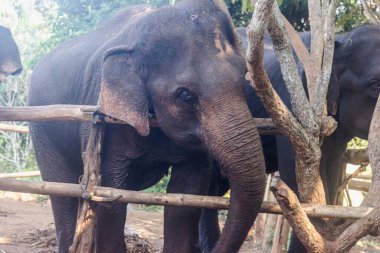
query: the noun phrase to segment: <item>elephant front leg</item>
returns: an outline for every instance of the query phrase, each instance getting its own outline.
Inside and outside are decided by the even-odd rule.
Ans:
[[[118,203],[105,204],[107,205],[98,204],[96,222],[96,252],[107,253],[126,253],[126,247],[124,239],[124,229],[126,217],[126,204]],[[108,159],[104,163],[104,167],[102,164],[102,186],[120,189],[125,189],[128,166],[124,165],[121,167],[116,165],[110,166]]]
[[[202,253],[210,253],[214,248],[220,236],[220,230],[218,216],[218,210],[214,209],[203,209],[202,212],[199,225],[199,245]],[[229,184],[227,179],[221,176],[219,167],[214,163],[212,177],[210,181],[210,185],[208,195],[213,196],[223,196],[229,189]]]
[[[198,239],[198,226],[201,213],[201,208],[178,207],[166,206],[164,210],[164,247],[163,252],[168,253],[176,252],[179,253],[190,253],[199,252]],[[167,190],[168,193],[179,193],[201,195],[207,194],[211,177],[210,164],[207,158],[203,158],[178,166],[173,166],[170,179]]]

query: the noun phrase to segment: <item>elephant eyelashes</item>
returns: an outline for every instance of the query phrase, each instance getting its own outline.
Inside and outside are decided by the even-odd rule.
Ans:
[[[175,93],[176,98],[181,102],[192,106],[195,106],[197,102],[197,96],[192,92],[185,88],[178,88]]]

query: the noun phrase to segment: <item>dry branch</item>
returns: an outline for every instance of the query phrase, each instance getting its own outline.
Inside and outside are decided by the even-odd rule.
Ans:
[[[269,0],[258,1],[250,24],[247,29],[248,43],[247,55],[248,67],[253,85],[272,119],[282,132],[290,139],[294,146],[296,151],[297,175],[297,180],[302,202],[315,203],[326,203],[322,180],[319,174],[319,160],[320,156],[319,137],[315,132],[318,127],[311,118],[310,125],[306,124],[313,114],[307,113],[304,115],[297,115],[304,120],[301,120],[306,129],[305,130],[285,106],[271,85],[263,65],[263,35],[269,17],[273,17],[270,13],[272,7],[273,1]],[[285,57],[281,64],[286,66],[286,59],[292,59],[293,55],[290,49],[285,43],[288,41],[283,33],[285,30],[279,22],[283,16],[278,14],[278,7],[276,3],[275,12],[278,15],[271,19],[271,34],[273,42],[278,51],[283,51],[292,54]],[[302,86],[287,84],[288,89],[292,89],[293,100],[296,101],[299,88],[303,90]],[[302,99],[294,103],[302,109]],[[288,82],[291,83],[292,77],[288,77]],[[295,71],[293,67],[290,71]],[[299,180],[303,177],[303,181]]]
[[[334,26],[337,3],[337,0],[331,0],[329,5],[327,0],[323,0],[324,3],[322,7],[322,11],[326,14],[323,24],[323,54],[320,56],[323,57],[323,64],[319,73],[318,81],[316,89],[316,95],[318,99],[312,104],[314,110],[317,116],[317,122],[320,123],[323,117],[326,113],[326,97],[331,74],[332,68],[334,49],[335,39]],[[315,38],[312,37],[312,43]]]
[[[322,253],[326,252],[325,243],[324,239],[318,232],[308,218],[305,212],[302,208],[298,200],[296,195],[290,190],[286,184],[279,180],[276,187],[272,187],[272,191],[276,198],[283,211],[283,215],[285,216],[300,240],[309,252]]]
[[[281,132],[286,132],[289,138],[294,141],[307,141],[307,135],[298,136],[304,132],[301,125],[299,124],[280,98],[273,88],[266,73],[263,62],[263,47],[264,49],[263,38],[264,34],[274,0],[266,0],[257,2],[251,22],[247,28],[248,44],[247,53],[246,53],[250,78],[252,80],[251,84],[256,91],[271,117]]]
[[[322,99],[317,97],[317,89],[321,79],[321,74],[323,50],[324,46],[323,35],[323,25],[322,12],[321,1],[317,0],[309,0],[308,2],[309,16],[311,36],[311,45],[310,50],[311,60],[313,64],[315,73],[313,77],[315,78],[308,84],[308,89],[310,97],[311,104],[315,104],[317,99]]]
[[[281,14],[282,16],[282,20],[285,26],[287,32],[289,36],[289,38],[293,48],[297,55],[306,73],[310,73],[314,72],[312,70],[313,66],[311,61],[310,54],[308,50],[305,46],[303,42],[298,33],[286,18],[286,17]],[[307,78],[308,80],[312,78]]]
[[[350,226],[334,241],[335,247],[334,253],[342,253],[347,252],[363,237],[369,234],[371,229],[379,227],[380,223],[380,207],[377,207],[368,214],[354,223]]]
[[[273,44],[285,83],[290,96],[292,111],[295,116],[305,130],[313,135],[319,134],[319,125],[316,124],[314,114],[309,103],[300,77],[297,68],[293,53],[283,20],[283,16],[276,2],[273,6],[273,14],[270,19],[268,25],[268,30],[272,38]]]
[[[98,200],[102,198],[108,199],[122,196],[115,201],[123,203],[147,204],[152,205],[167,205],[187,207],[194,207],[216,209],[228,209],[229,199],[221,197],[201,196],[182,194],[152,193],[116,189],[98,186],[94,186],[94,191],[89,193],[89,198],[96,196]],[[62,196],[79,198],[83,198],[83,191],[82,186],[78,184],[74,184],[50,182],[34,182],[5,178],[0,178],[0,191],[24,192],[33,194]],[[349,207],[309,204],[301,204],[302,208],[309,217],[323,217],[359,219],[370,212],[373,208],[361,207]],[[265,201],[260,211],[261,213],[282,214],[281,208],[277,203]]]

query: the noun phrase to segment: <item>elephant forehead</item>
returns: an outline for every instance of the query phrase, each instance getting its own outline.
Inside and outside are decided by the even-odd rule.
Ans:
[[[355,72],[359,76],[363,78],[373,76],[380,77],[380,47],[371,47],[373,43],[368,43],[368,48],[364,44],[359,50],[355,50],[347,62],[351,71]],[[380,40],[379,43],[380,45]]]

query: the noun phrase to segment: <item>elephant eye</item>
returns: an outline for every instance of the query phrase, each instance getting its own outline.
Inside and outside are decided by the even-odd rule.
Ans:
[[[178,99],[183,102],[187,104],[193,105],[197,102],[197,98],[195,94],[189,90],[185,88],[178,88],[176,91],[176,95],[177,99]]]
[[[380,81],[378,80],[371,80],[369,83],[369,87],[367,89],[367,94],[372,97],[375,98],[377,98],[379,96],[380,88]]]
[[[372,88],[376,89],[380,89],[380,82],[377,80],[371,80],[369,83],[371,87]]]

